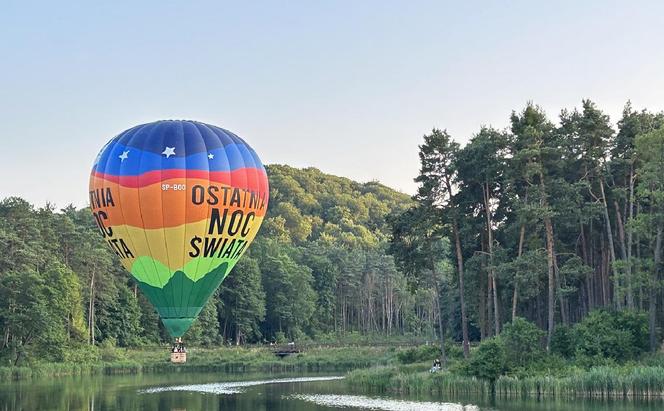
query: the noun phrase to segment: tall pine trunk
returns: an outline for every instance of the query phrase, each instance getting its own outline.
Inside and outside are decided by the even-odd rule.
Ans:
[[[457,259],[457,263],[459,287],[459,294],[460,300],[463,346],[463,352],[466,359],[469,355],[469,347],[468,324],[465,301],[464,278],[464,262],[457,218],[454,215],[453,220],[453,234],[455,238],[455,250]],[[453,197],[452,188],[450,180],[446,178],[445,183],[450,202]]]
[[[554,240],[552,224],[549,216],[544,218],[546,235],[547,251],[548,283],[548,301],[547,322],[548,326],[547,341],[547,350],[549,350],[555,325],[554,323],[555,301],[555,269],[554,260],[555,256],[553,240]]]
[[[548,205],[547,194],[545,186],[543,174],[539,172],[542,201],[542,205],[545,210],[543,221],[544,220],[546,240],[548,275],[548,298],[547,321],[547,340],[546,349],[549,350],[555,325],[554,319],[555,309],[555,259],[554,233],[551,219],[548,213]]]
[[[516,317],[517,308],[518,288],[518,283],[515,277],[514,284],[513,296],[512,307],[512,322]],[[522,224],[520,228],[519,242],[518,249],[518,257],[522,257],[523,245],[525,238],[525,224]]]
[[[625,231],[625,224],[621,215],[619,206],[617,201],[614,199],[614,204],[616,219],[616,224],[618,233],[619,247],[622,261],[625,263],[624,273],[625,277],[625,283],[627,302],[627,307],[631,309],[633,306],[633,302],[631,286],[631,271],[629,266],[631,262],[628,260],[627,253],[627,249]]]
[[[622,309],[622,300],[620,296],[620,282],[616,267],[616,258],[612,231],[607,202],[605,194],[603,178],[599,178],[600,186],[600,190],[602,198],[603,212],[604,214],[606,231],[608,242],[609,253],[611,270],[614,278],[614,298],[617,309]]]
[[[456,220],[456,217],[453,222],[453,232],[455,239],[455,245],[457,260],[458,271],[459,291],[461,314],[462,335],[463,341],[463,352],[466,359],[469,355],[469,345],[468,326],[465,302],[464,279],[464,272],[463,257],[459,232]]]
[[[628,299],[628,306],[630,309],[634,309],[634,298],[632,282],[632,245],[633,239],[632,230],[628,225],[626,236],[627,236],[626,253],[627,261],[626,276],[628,291],[627,297]],[[629,184],[628,215],[629,221],[632,221],[634,217],[634,175],[633,164],[630,165]]]
[[[654,266],[652,270],[651,281],[649,288],[649,336],[650,348],[653,352],[657,350],[656,325],[657,314],[656,312],[657,306],[656,301],[658,296],[657,289],[658,289],[657,284],[659,280],[659,266],[661,262],[662,246],[662,234],[663,228],[661,222],[657,228],[657,232],[654,253]]]
[[[499,308],[497,290],[497,283],[495,275],[493,255],[493,247],[492,224],[490,205],[490,196],[489,185],[486,181],[483,187],[484,204],[487,229],[487,248],[489,256],[489,276],[491,283],[494,314],[494,334],[497,335],[500,333],[500,323]]]
[[[468,337],[468,317],[466,313],[466,300],[464,288],[463,252],[461,248],[461,236],[459,233],[459,227],[456,216],[454,216],[452,222],[452,226],[454,233],[454,246],[457,258],[457,269],[459,272],[459,303],[461,306],[461,333],[463,340],[463,356],[467,358],[470,353],[470,341]],[[447,194],[452,202],[452,184],[449,179],[445,179],[445,187],[447,190]]]

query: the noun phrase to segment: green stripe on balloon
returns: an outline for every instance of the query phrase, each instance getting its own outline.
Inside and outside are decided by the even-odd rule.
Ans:
[[[177,271],[168,281],[163,288],[155,287],[142,281],[138,281],[140,289],[157,310],[163,323],[172,337],[181,337],[189,328],[204,306],[209,298],[217,289],[232,267],[228,263],[224,263],[194,282],[181,271]],[[184,290],[185,304],[175,298]]]
[[[183,273],[192,281],[196,282],[208,273],[211,267],[217,267],[223,264],[228,264],[230,271],[239,258],[198,257],[189,261],[182,267],[172,271],[165,265],[159,261],[149,256],[139,256],[134,262],[131,269],[131,274],[137,281],[159,288],[171,281],[177,272]]]

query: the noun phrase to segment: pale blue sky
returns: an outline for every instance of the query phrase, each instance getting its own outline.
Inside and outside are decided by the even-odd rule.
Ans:
[[[377,180],[408,193],[414,192],[413,178],[418,170],[417,144],[432,127],[446,128],[458,141],[465,142],[482,124],[505,127],[512,109],[521,109],[529,99],[541,105],[554,119],[561,108],[579,106],[582,98],[592,98],[615,119],[628,98],[638,108],[664,110],[664,2],[557,1],[537,2],[348,1],[229,2],[175,1],[43,2],[0,0],[0,197],[19,195],[42,206],[48,200],[59,206],[86,204],[88,174],[93,159],[106,140],[137,123],[170,118],[196,119],[226,128],[245,138],[266,163],[284,163],[300,167],[309,166],[362,181]]]

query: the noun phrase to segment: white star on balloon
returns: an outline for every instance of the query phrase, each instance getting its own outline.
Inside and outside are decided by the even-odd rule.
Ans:
[[[215,156],[211,153],[209,153],[208,156],[209,159],[213,159],[214,157]]]
[[[166,155],[167,159],[168,158],[172,155],[175,155],[175,147],[166,147],[164,151],[160,154]]]
[[[129,151],[123,151],[123,153],[117,157],[122,160],[120,161],[122,162],[129,157],[128,156]]]

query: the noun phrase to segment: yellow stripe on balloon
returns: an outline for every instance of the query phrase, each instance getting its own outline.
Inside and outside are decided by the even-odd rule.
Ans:
[[[255,237],[264,217],[255,217],[245,237],[239,231],[235,235],[219,234],[208,235],[209,221],[205,220],[173,227],[154,229],[147,229],[126,225],[113,226],[114,239],[124,242],[128,247],[120,253],[122,265],[138,279],[153,286],[162,288],[176,271],[182,271],[194,282],[224,262],[237,261]],[[236,251],[241,253],[236,255]]]

